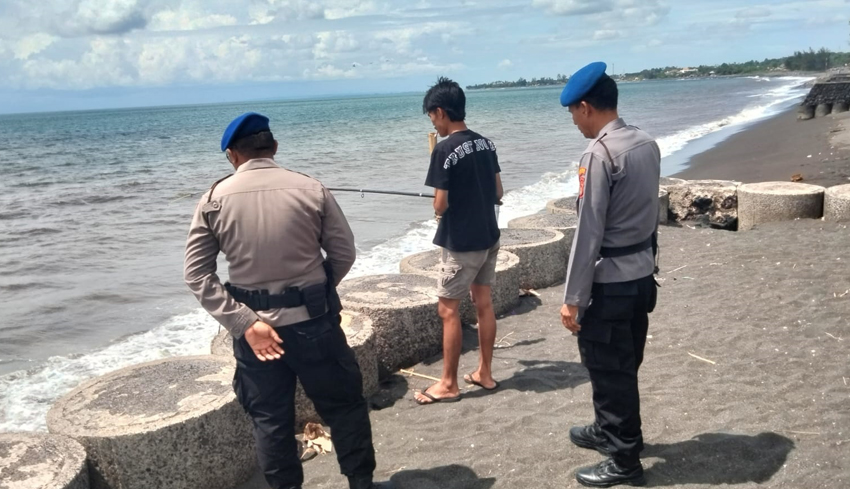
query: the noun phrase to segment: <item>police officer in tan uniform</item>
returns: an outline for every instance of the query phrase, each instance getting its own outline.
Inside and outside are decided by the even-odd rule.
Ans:
[[[561,96],[561,104],[568,108],[577,127],[591,141],[581,158],[579,170],[578,221],[569,262],[561,319],[564,326],[577,335],[582,362],[589,371],[593,394],[595,421],[589,425],[571,428],[570,440],[579,447],[597,450],[610,458],[596,465],[580,469],[575,476],[584,486],[607,487],[619,484],[643,485],[645,481],[639,455],[643,447],[637,374],[642,361],[648,328],[648,314],[655,307],[656,287],[654,280],[660,163],[660,150],[654,139],[636,127],[627,125],[617,114],[618,92],[616,82],[605,73],[606,63],[597,62],[584,67],[571,77]]]
[[[272,489],[301,489],[303,478],[294,425],[294,400],[297,378],[323,419],[330,425],[340,467],[352,489],[373,488],[372,478],[375,462],[367,405],[363,396],[361,372],[340,325],[340,307],[335,288],[352,267],[356,256],[352,231],[331,193],[316,179],[278,167],[273,158],[278,146],[269,128],[269,119],[257,113],[246,113],[232,121],[223,135],[221,149],[236,170],[233,175],[219,181],[203,196],[195,212],[187,240],[184,275],[186,282],[203,307],[232,334],[237,367],[233,384],[238,400],[253,420],[259,463]],[[223,284],[216,273],[216,257],[223,251],[229,266],[229,282]]]

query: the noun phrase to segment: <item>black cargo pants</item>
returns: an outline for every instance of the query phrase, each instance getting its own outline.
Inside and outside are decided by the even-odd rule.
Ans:
[[[244,337],[234,341],[234,354],[238,363],[233,384],[238,400],[253,421],[259,464],[271,489],[299,488],[303,482],[303,471],[299,457],[294,423],[295,417],[294,401],[297,377],[300,381],[308,397],[312,400],[318,413],[329,426],[341,471],[345,476],[370,476],[376,467],[367,404],[362,393],[362,377],[353,352],[348,345],[337,315],[334,319],[327,315],[307,321],[275,329],[283,341],[284,355],[278,360],[262,362],[257,359]]]
[[[591,303],[579,320],[581,326],[578,342],[583,365],[588,369],[591,381],[596,422],[608,439],[610,451],[613,459],[622,466],[635,466],[639,461],[639,455],[643,448],[638,387],[638,370],[642,362],[648,327],[648,313],[654,309],[657,297],[656,285],[653,276],[632,281],[616,283],[594,283],[592,288]]]

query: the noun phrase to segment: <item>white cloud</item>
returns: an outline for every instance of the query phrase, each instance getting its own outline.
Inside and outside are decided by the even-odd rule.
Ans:
[[[37,33],[25,37],[19,40],[14,47],[14,58],[21,60],[26,60],[31,56],[39,53],[46,49],[58,39],[54,36],[44,33]]]
[[[596,30],[593,35],[593,39],[599,41],[608,40],[612,40],[621,37],[621,33],[616,30]]]
[[[278,21],[282,22],[315,19],[321,19],[325,17],[325,13],[323,5],[319,2],[311,0],[263,0],[258,4],[252,3],[249,12],[250,16],[255,23],[262,24],[267,24],[273,21]]]
[[[326,2],[331,4],[324,11],[326,19],[339,19],[364,15],[374,14],[387,9],[387,5],[379,5],[374,1],[350,0],[345,0],[341,1],[337,0],[336,2]]]
[[[111,34],[125,32],[135,29],[143,28],[147,23],[146,8],[149,0],[80,0],[71,22],[79,24],[86,32],[101,34]]]
[[[534,0],[532,5],[545,9],[551,13],[557,15],[563,15],[567,16],[574,15],[583,15],[604,12],[610,10],[613,6],[611,0]]]
[[[739,10],[736,14],[736,17],[740,19],[746,19],[761,18],[770,17],[772,14],[771,10],[765,7],[753,7]]]
[[[190,10],[169,10],[171,9],[158,12],[154,14],[148,26],[151,31],[188,31],[205,29],[224,26],[236,25],[238,21],[233,15],[212,14],[206,15],[201,12]]]
[[[318,42],[313,49],[313,54],[316,59],[332,59],[343,53],[349,53],[357,51],[360,46],[360,44],[354,36],[344,31],[334,31],[332,32],[321,32],[317,34]]]
[[[30,59],[23,63],[20,84],[29,88],[85,89],[104,86],[123,86],[132,84],[134,80],[130,72],[125,49],[128,45],[124,40],[99,38],[89,42],[89,49],[78,60],[66,59],[56,61],[44,58]]]
[[[512,60],[508,59],[504,59],[498,63],[498,68],[500,68],[504,69],[513,66]]]
[[[372,47],[377,48],[383,45],[390,45],[397,53],[408,54],[413,50],[413,45],[415,41],[422,37],[427,37],[426,42],[438,37],[443,43],[447,43],[452,40],[452,36],[458,33],[469,34],[468,29],[464,29],[466,24],[455,22],[429,22],[411,27],[383,30],[374,33]]]

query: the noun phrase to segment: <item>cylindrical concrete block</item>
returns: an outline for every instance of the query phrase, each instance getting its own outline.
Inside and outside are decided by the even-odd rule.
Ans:
[[[508,222],[508,229],[540,229],[549,228],[558,230],[562,232],[567,229],[576,227],[578,217],[574,214],[556,213],[558,214],[548,213],[539,213],[532,215],[516,218]]]
[[[371,320],[364,315],[353,311],[344,311],[341,315],[342,321],[341,325],[349,345],[354,352],[361,370],[363,381],[363,397],[369,397],[378,391],[379,386],[377,356],[375,348],[374,333]],[[323,421],[316,411],[312,402],[307,396],[299,380],[296,386],[295,402],[296,414],[296,431],[300,431],[306,423],[311,422],[322,423]],[[211,353],[233,359],[233,339],[227,330],[222,329],[213,339],[211,343]]]
[[[563,282],[565,278],[569,255],[564,254],[567,247],[565,234],[553,229],[515,229],[509,228],[501,230],[500,242],[503,249],[518,255],[520,262],[520,287],[524,289],[534,289],[548,287]]]
[[[230,359],[212,356],[170,358],[128,367],[84,383],[57,401],[46,416],[49,432],[73,437],[84,446],[88,454],[92,489],[194,489],[198,488],[229,489],[248,479],[255,472],[256,463],[251,422],[235,398],[231,384],[234,376],[234,364]]]
[[[661,177],[659,180],[659,187],[666,190],[670,186],[674,185],[678,185],[686,183],[686,180],[678,178],[670,177]]]
[[[738,200],[737,189],[740,182],[716,180],[693,180],[680,184],[668,186],[670,216],[679,221],[695,219],[707,219],[710,225],[717,228],[733,230],[737,228],[738,216]]]
[[[815,105],[801,105],[798,111],[797,120],[809,120],[815,117]]]
[[[744,184],[738,187],[738,204],[739,230],[748,230],[757,224],[806,218],[820,218],[823,214],[825,188],[816,185],[786,182],[762,182],[764,183]]]
[[[90,489],[85,448],[72,439],[59,435],[36,433],[0,433],[0,489]]]
[[[510,312],[519,304],[520,274],[520,261],[517,256],[505,250],[500,249],[496,269],[496,275],[491,290],[491,294],[494,312],[497,316]],[[437,249],[406,256],[400,263],[400,272],[423,275],[433,278],[435,287],[440,275],[441,256],[442,250]],[[468,296],[461,301],[460,314],[462,322],[469,324],[474,324],[478,323],[476,309]]]
[[[552,214],[561,214],[576,215],[576,199],[575,195],[570,197],[562,198],[551,200],[546,204],[546,211]]]
[[[669,194],[667,190],[660,188],[659,191],[659,205],[658,209],[659,223],[662,224],[668,224],[669,202]]]
[[[844,101],[845,102],[837,102],[833,104],[832,113],[834,114],[847,112],[850,108],[848,105],[848,102]]]
[[[546,228],[555,229],[561,232],[565,235],[564,244],[564,252],[565,256],[569,257],[576,230],[577,220],[577,215],[561,214],[553,214],[540,213],[514,219],[508,222],[508,229],[537,229]]]
[[[834,186],[826,189],[824,199],[824,218],[829,221],[850,221],[850,184],[844,184],[846,185]]]
[[[415,274],[389,274],[361,277],[343,281],[338,289],[344,309],[362,313],[372,320],[380,378],[384,378],[400,369],[412,366],[442,351],[442,322],[438,315],[436,290],[434,278]]]
[[[832,104],[822,103],[823,104],[818,104],[815,110],[815,117],[823,117],[829,115],[832,111]]]

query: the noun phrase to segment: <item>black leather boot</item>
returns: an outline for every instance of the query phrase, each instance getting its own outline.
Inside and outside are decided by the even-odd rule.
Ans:
[[[370,474],[369,476],[348,476],[349,485],[349,489],[392,489],[392,486],[388,483],[373,483],[373,478]]]
[[[636,486],[642,486],[646,484],[642,465],[638,462],[634,467],[623,467],[617,464],[614,460],[609,458],[596,465],[579,469],[576,474],[576,480],[583,485],[591,487],[609,487],[621,484]]]
[[[608,448],[608,442],[607,438],[596,423],[590,424],[591,425],[571,427],[569,434],[570,440],[578,447],[595,450],[601,454],[606,456],[610,455]]]

